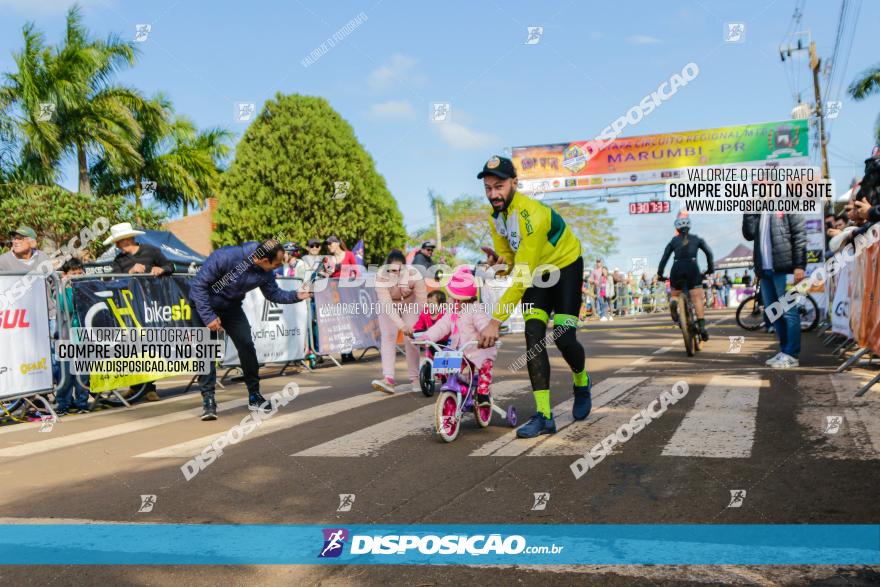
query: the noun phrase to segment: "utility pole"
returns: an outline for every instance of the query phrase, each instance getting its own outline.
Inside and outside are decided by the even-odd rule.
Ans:
[[[823,179],[829,179],[827,148],[827,138],[825,132],[824,110],[821,95],[819,77],[819,73],[821,65],[821,59],[817,56],[815,41],[812,40],[810,31],[794,33],[793,37],[797,38],[796,46],[790,44],[786,47],[779,47],[780,57],[783,62],[794,54],[806,50],[809,54],[809,63],[813,78],[815,101],[815,114],[817,118],[817,130],[819,139]],[[803,38],[805,34],[809,41],[808,50],[803,47]]]
[[[441,236],[441,232],[440,217],[438,199],[431,189],[428,191],[429,199],[433,207],[434,211],[435,219],[436,241],[437,249],[441,249],[442,245]]]
[[[819,71],[821,64],[821,59],[817,56],[815,41],[811,40],[809,50],[810,62],[810,66],[812,70],[816,104],[816,113],[818,121],[818,127],[822,165],[822,172],[825,179],[829,178],[828,160],[826,147],[827,143],[827,139],[824,128],[824,110],[822,102],[819,81]]]

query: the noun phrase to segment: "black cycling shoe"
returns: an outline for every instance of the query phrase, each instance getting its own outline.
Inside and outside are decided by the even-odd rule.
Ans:
[[[702,328],[700,331],[701,337],[703,341],[708,341],[709,339],[709,334],[706,328]]]
[[[266,412],[270,411],[269,403],[259,392],[249,393],[248,409],[252,411],[262,411]]]
[[[217,419],[216,410],[217,406],[213,395],[208,396],[203,396],[203,413],[201,416],[201,421],[212,421]]]

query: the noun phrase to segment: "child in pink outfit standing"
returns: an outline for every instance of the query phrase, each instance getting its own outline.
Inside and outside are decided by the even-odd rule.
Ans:
[[[481,331],[489,324],[490,317],[477,303],[477,290],[473,274],[466,268],[459,268],[452,277],[446,288],[449,295],[454,301],[452,309],[426,331],[417,336],[436,342],[450,337],[449,347],[459,349],[470,341],[479,340]],[[477,406],[489,404],[488,396],[492,377],[492,368],[497,355],[495,346],[483,349],[473,345],[464,350],[465,357],[475,365],[478,373],[478,385],[476,397]]]
[[[380,310],[378,314],[381,337],[381,345],[380,352],[384,379],[371,381],[373,389],[387,393],[394,393],[395,381],[396,342],[399,331],[403,331],[407,368],[413,391],[421,391],[418,379],[419,359],[418,349],[412,344],[413,328],[426,305],[427,299],[425,283],[419,271],[407,265],[404,253],[395,249],[390,252],[382,269],[376,279],[376,289]]]

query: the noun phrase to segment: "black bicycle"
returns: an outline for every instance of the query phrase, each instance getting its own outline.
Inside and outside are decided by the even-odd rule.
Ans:
[[[677,320],[683,336],[686,352],[689,357],[694,356],[695,352],[702,350],[703,342],[702,336],[699,328],[696,310],[696,306],[691,299],[690,294],[690,289],[686,282],[677,297]]]
[[[757,331],[765,325],[764,307],[760,290],[760,282],[757,284],[754,293],[743,300],[738,307],[736,313],[737,324],[742,328],[748,331]],[[808,293],[797,297],[797,306],[801,324],[801,331],[806,332],[814,329],[818,324],[820,316],[817,301]]]

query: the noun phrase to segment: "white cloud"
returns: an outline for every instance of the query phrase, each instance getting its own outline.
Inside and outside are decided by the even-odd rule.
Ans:
[[[371,71],[368,77],[368,83],[373,90],[379,91],[388,89],[399,83],[407,81],[423,81],[424,77],[414,71],[417,61],[414,57],[402,54],[396,54],[391,57],[390,63],[381,66]]]
[[[23,14],[32,14],[37,13],[41,14],[64,13],[74,4],[71,0],[0,0],[0,10],[11,10]],[[116,3],[113,0],[79,0],[79,3],[85,10],[91,6],[105,6]]]
[[[391,119],[412,119],[416,117],[416,113],[412,104],[407,100],[393,100],[385,102],[374,104],[370,107],[369,115],[374,118]]]
[[[500,144],[499,139],[493,135],[477,131],[457,122],[450,121],[446,122],[431,123],[444,141],[453,148],[465,150],[472,149],[481,149]]]
[[[654,44],[662,42],[658,38],[646,35],[634,35],[627,38],[627,42],[631,44],[643,45],[648,44]]]

